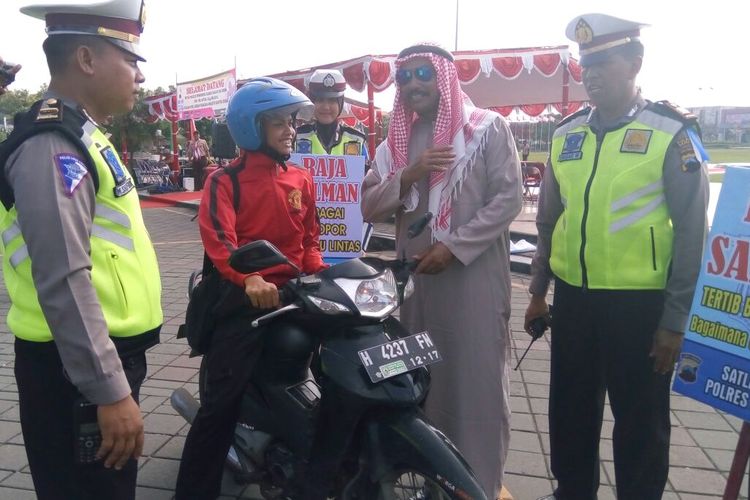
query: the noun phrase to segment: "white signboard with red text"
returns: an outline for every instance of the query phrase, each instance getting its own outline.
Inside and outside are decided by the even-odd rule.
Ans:
[[[705,248],[701,270],[688,320],[683,348],[679,361],[673,387],[675,391],[681,393],[746,420],[750,420],[750,168],[727,168],[724,178],[711,231]]]
[[[348,259],[358,257],[363,253],[363,219],[360,208],[361,198],[361,185],[364,177],[365,161],[364,156],[335,156],[304,154],[292,154],[290,161],[305,168],[312,174],[315,185],[316,202],[320,223],[320,247],[324,258],[329,262],[339,259]]]
[[[176,84],[178,120],[209,118],[225,113],[229,100],[236,90],[237,85],[235,69],[226,72],[197,80]]]

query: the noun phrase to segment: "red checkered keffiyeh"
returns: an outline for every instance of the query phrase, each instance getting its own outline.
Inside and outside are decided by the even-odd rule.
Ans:
[[[486,110],[475,108],[461,88],[455,67],[452,61],[430,52],[409,55],[396,61],[396,69],[409,60],[419,57],[427,58],[436,70],[437,86],[440,96],[437,115],[433,133],[433,146],[453,146],[456,157],[454,165],[442,172],[433,172],[430,177],[428,210],[435,215],[431,224],[433,240],[439,240],[450,232],[451,204],[473,163],[472,159],[479,148],[487,126],[492,122],[494,114]],[[385,171],[380,173],[390,177],[397,171],[408,166],[408,146],[413,124],[417,118],[416,114],[407,109],[401,100],[400,87],[396,91],[394,108],[387,138],[388,154],[378,159],[376,154],[376,164]],[[417,195],[413,189],[411,197]]]

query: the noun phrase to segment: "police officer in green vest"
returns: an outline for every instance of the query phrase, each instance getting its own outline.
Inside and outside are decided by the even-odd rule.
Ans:
[[[533,319],[549,315],[545,298],[551,277],[555,279],[551,340],[551,377],[549,419],[552,470],[559,485],[550,499],[596,500],[600,468],[598,456],[604,398],[608,394],[615,423],[613,441],[617,496],[622,499],[656,500],[662,497],[669,470],[670,411],[669,394],[671,375],[680,348],[699,269],[707,225],[708,184],[704,152],[695,116],[667,102],[651,102],[642,97],[636,83],[644,54],[638,31],[645,25],[601,14],[578,15],[567,27],[567,36],[579,44],[584,83],[592,106],[565,118],[556,129],[541,190],[537,220],[539,240],[532,266],[531,299],[525,318],[527,332]]]
[[[314,114],[315,119],[313,123],[303,125],[297,128],[296,145],[295,152],[306,154],[343,155],[362,155],[367,158],[366,136],[361,132],[344,124],[339,122],[339,116],[343,110],[346,81],[340,71],[331,69],[317,70],[311,75],[308,86],[308,96],[315,106]]]
[[[113,115],[131,111],[144,77],[137,65],[143,60],[138,45],[145,14],[141,0],[107,0],[94,4],[29,5],[20,9],[23,13],[46,21],[48,37],[43,46],[51,76],[48,92],[25,113],[16,117],[13,134],[0,147],[0,222],[3,274],[11,303],[6,322],[15,337],[15,373],[18,388],[21,426],[34,485],[39,499],[134,499],[138,458],[143,448],[143,422],[138,404],[138,392],[146,373],[145,350],[158,342],[162,319],[159,272],[155,253],[144,224],[133,180],[99,125]]]

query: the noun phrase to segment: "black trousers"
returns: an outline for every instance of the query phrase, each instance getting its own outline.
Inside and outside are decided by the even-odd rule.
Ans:
[[[662,291],[582,290],[557,279],[555,287],[552,327],[551,377],[549,415],[552,471],[559,483],[555,493],[557,500],[596,500],[599,483],[599,444],[605,395],[608,393],[614,420],[613,442],[617,495],[620,499],[656,500],[661,499],[668,475],[670,430],[669,393],[671,374],[661,375],[653,372],[653,359],[649,357],[654,335],[663,310],[664,295]]]
[[[205,168],[208,164],[208,159],[204,157],[193,160],[191,165],[193,170],[194,180],[194,189],[197,191],[202,189],[204,184],[205,178]]]
[[[187,436],[177,480],[176,500],[213,500],[220,495],[222,474],[239,415],[242,396],[261,353],[261,329],[248,332],[247,321],[228,321],[219,325],[214,333],[209,351],[206,355],[207,382],[205,388],[205,397]]]
[[[137,467],[137,460],[130,459],[120,471],[104,468],[101,462],[85,465],[76,464],[74,457],[75,436],[74,425],[74,404],[82,396],[65,375],[60,357],[54,342],[38,343],[15,339],[15,375],[18,388],[21,426],[35,490],[39,500],[99,500],[103,499],[130,500],[135,498]],[[138,401],[139,389],[146,375],[146,363],[145,350],[122,359],[124,371],[131,388],[134,399]]]

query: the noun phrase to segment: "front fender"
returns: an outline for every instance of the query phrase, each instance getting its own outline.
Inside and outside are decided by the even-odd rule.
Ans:
[[[409,469],[421,472],[444,487],[455,499],[466,500],[488,500],[469,466],[456,448],[443,433],[428,423],[421,411],[388,415],[380,414],[379,418],[369,421],[367,427],[367,436],[372,468],[371,481],[376,482],[390,472]]]

